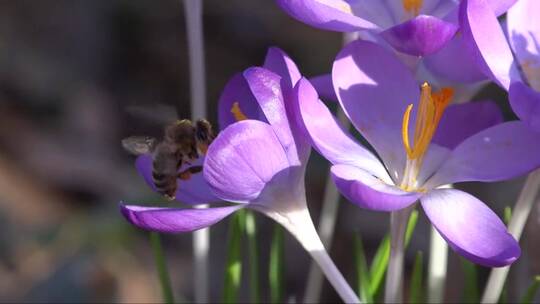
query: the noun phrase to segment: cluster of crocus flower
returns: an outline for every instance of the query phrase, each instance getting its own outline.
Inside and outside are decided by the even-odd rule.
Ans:
[[[136,226],[148,230],[171,233],[194,231],[212,225],[241,208],[247,208],[263,213],[282,225],[298,240],[319,264],[345,302],[358,302],[357,298],[328,256],[311,220],[307,206],[304,187],[304,176],[310,149],[308,141],[301,131],[296,105],[305,94],[307,80],[303,78],[293,61],[283,52],[276,48],[270,48],[263,67],[252,67],[233,77],[226,86],[219,101],[219,118],[222,131],[209,147],[203,163],[203,178],[193,179],[191,185],[179,181],[176,199],[188,199],[187,203],[197,203],[198,198],[205,201],[219,200],[236,203],[235,205],[200,209],[186,208],[146,207],[121,203],[121,210],[126,219]],[[152,186],[151,155],[141,155],[137,161],[139,171]]]
[[[133,224],[144,229],[170,233],[191,231],[209,226],[242,208],[250,208],[269,216],[288,229],[321,265],[329,276],[335,275],[335,266],[316,253],[324,250],[311,221],[306,204],[304,177],[311,145],[332,164],[331,175],[339,191],[353,203],[363,208],[379,211],[394,211],[410,208],[419,201],[428,218],[441,235],[456,252],[475,263],[490,267],[508,266],[520,256],[520,247],[498,216],[479,199],[463,191],[444,187],[450,184],[470,181],[493,182],[517,177],[540,167],[540,22],[525,16],[528,11],[540,9],[540,4],[535,0],[468,0],[459,1],[447,0],[354,1],[332,0],[277,0],[278,5],[294,18],[320,29],[344,32],[361,32],[365,40],[352,41],[340,51],[333,64],[331,75],[310,81],[303,77],[294,63],[282,50],[271,48],[262,67],[252,67],[233,77],[226,86],[219,101],[220,132],[198,165],[203,165],[203,172],[186,181],[180,181],[176,198],[183,203],[194,204],[224,201],[236,204],[202,209],[186,208],[149,207],[121,204],[122,213]],[[435,87],[416,73],[416,67],[404,64],[402,54],[422,58],[429,72],[453,82],[469,83],[491,79],[508,91],[511,104],[520,121],[504,122],[496,105],[491,100],[451,105],[455,93],[452,87]],[[362,146],[340,126],[319,95],[336,99],[353,125],[373,149]],[[142,155],[136,160],[137,169],[152,188],[151,155]],[[338,282],[330,280],[345,300],[356,300],[339,275]],[[507,11],[508,39],[500,27],[497,17]]]
[[[327,30],[342,32],[360,32],[362,36],[407,55],[424,57],[427,67],[434,72],[451,80],[462,81],[476,81],[482,79],[481,74],[476,71],[475,67],[464,63],[465,58],[462,39],[459,34],[460,26],[458,15],[460,1],[454,0],[397,0],[381,1],[359,0],[276,0],[277,4],[287,13],[298,20],[317,28]],[[517,0],[492,0],[486,2],[490,9],[498,16],[505,13]],[[456,59],[463,62],[457,68],[454,63]]]

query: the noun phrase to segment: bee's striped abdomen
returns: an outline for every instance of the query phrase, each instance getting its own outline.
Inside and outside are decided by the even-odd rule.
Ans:
[[[178,162],[174,147],[172,147],[162,142],[155,150],[153,158],[153,163],[152,178],[157,191],[161,194],[166,196],[171,199],[174,199],[177,188],[177,176]]]

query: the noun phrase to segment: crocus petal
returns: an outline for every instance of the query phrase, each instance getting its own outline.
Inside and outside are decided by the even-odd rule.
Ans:
[[[485,0],[463,0],[460,6],[460,21],[463,37],[467,44],[472,55],[483,73],[499,84],[503,88],[508,90],[510,85],[513,81],[520,81],[521,79],[511,51],[504,34],[494,13]]]
[[[396,23],[403,22],[410,19],[415,16],[416,13],[420,14],[433,16],[439,18],[440,18],[448,14],[451,10],[456,8],[458,6],[455,0],[425,0],[419,1],[420,6],[418,12],[406,11],[404,7],[404,1],[397,1],[376,1],[379,2],[385,2],[392,14]]]
[[[389,180],[388,175],[384,167],[376,157],[369,151],[360,145],[345,132],[332,114],[322,101],[318,99],[317,93],[308,81],[302,80],[298,84],[304,93],[299,100],[299,110],[301,119],[306,131],[307,136],[311,139],[313,147],[327,159],[334,164],[348,164],[357,166],[375,175],[384,179]]]
[[[494,12],[497,17],[503,14],[509,10],[518,0],[487,0],[487,2],[492,11]]]
[[[517,1],[518,0],[487,0],[487,4],[497,17],[498,17],[507,12]],[[453,20],[457,21],[459,18],[459,9],[460,9],[459,5],[456,5],[454,9],[449,12],[444,19],[449,21],[453,21]]]
[[[262,112],[255,98],[252,93],[246,80],[242,74],[238,73],[231,78],[223,90],[218,103],[219,108],[218,112],[219,118],[220,129],[223,129],[227,126],[237,121],[232,112],[233,105],[237,102],[240,109],[245,116],[250,119],[254,119],[266,121],[266,118]],[[292,89],[301,76],[297,67],[290,57],[280,49],[275,47],[269,48],[265,58],[264,67],[265,68],[279,75],[288,87]]]
[[[410,70],[397,59],[392,53],[373,43],[365,41],[354,41],[346,46],[338,55],[333,66],[332,77],[337,96],[345,112],[356,128],[369,142],[375,149],[391,173],[396,171],[400,176],[405,162],[405,153],[402,143],[402,125],[403,115],[408,105],[418,103],[420,88]],[[414,106],[413,111],[418,107]]]
[[[442,189],[432,191],[420,199],[424,210],[431,222],[443,237],[456,252],[475,263],[488,267],[501,267],[513,263],[520,255],[521,251],[519,245],[513,237],[507,232],[506,227],[496,214],[492,211],[482,202],[473,196],[461,191],[452,189]]]
[[[283,87],[283,80],[289,89],[294,87],[294,86],[301,77],[300,71],[294,62],[285,52],[280,49],[276,47],[270,47],[268,50],[263,67],[275,73],[281,77]]]
[[[189,232],[210,226],[218,222],[232,213],[237,210],[244,207],[244,205],[240,205],[225,207],[208,208],[198,209],[187,209],[160,207],[154,207],[131,205],[126,205],[121,202],[120,208],[123,215],[130,223],[140,228],[147,230],[165,233],[172,233]]]
[[[183,203],[192,204],[202,204],[219,201],[219,200],[212,192],[208,184],[204,179],[202,173],[193,174],[189,180],[177,180],[178,187],[175,196],[175,200]],[[148,154],[144,154],[139,156],[136,160],[135,164],[139,173],[144,179],[146,183],[150,186],[152,190],[157,191],[152,178],[152,155]],[[190,165],[193,166],[202,165],[203,161],[202,157]],[[183,165],[179,170],[180,172],[188,167],[187,165]]]
[[[288,118],[280,83],[282,77],[266,69],[258,67],[253,67],[246,70],[243,74],[253,94],[264,114],[268,122],[274,130],[276,135],[286,152],[291,164],[299,165],[301,161],[297,149]]]
[[[468,48],[467,42],[463,39],[463,35],[458,33],[454,38],[447,43],[445,47],[441,49],[437,52],[424,58],[423,62],[427,69],[436,76],[452,82],[461,83],[473,83],[488,79],[486,75],[485,75],[477,64],[475,58],[471,53]]]
[[[503,122],[503,116],[498,106],[493,101],[480,101],[461,104],[450,105],[446,110],[440,122],[432,141],[433,142],[448,148],[453,149],[463,141],[469,137],[489,127],[499,124]]]
[[[295,147],[287,149],[291,164],[305,164],[309,156],[310,148],[306,138],[304,138],[297,121],[295,110],[297,107],[298,91],[294,88],[302,76],[296,65],[290,57],[279,48],[273,47],[269,49],[265,60],[264,67],[280,76],[281,80],[280,84],[282,93],[284,107],[287,117],[288,126],[295,143]],[[260,80],[253,80],[251,84],[257,83]],[[279,100],[279,94],[274,93],[277,97]],[[282,133],[278,132],[278,136]]]
[[[451,150],[445,147],[439,145],[435,143],[431,143],[428,148],[423,158],[422,165],[419,173],[416,179],[418,185],[423,185],[440,167],[444,163],[448,156],[451,152]],[[401,179],[395,178],[393,180],[399,180]]]
[[[319,96],[326,100],[331,101],[336,101],[338,100],[333,87],[331,74],[323,74],[325,75],[321,75],[313,77],[309,79],[310,83],[314,86]]]
[[[523,73],[525,74],[529,83],[535,90],[540,91],[540,22],[539,18],[531,18],[531,12],[540,12],[540,1],[534,0],[520,0],[508,11],[507,18],[507,26],[510,44],[522,68]]]
[[[392,211],[404,208],[416,202],[422,195],[420,192],[406,192],[391,184],[388,184],[366,171],[354,166],[346,165],[335,165],[331,167],[331,174],[337,188],[344,196],[352,202],[363,208],[380,211]]]
[[[513,110],[520,119],[526,123],[532,128],[540,133],[540,92],[534,90],[524,84],[520,82],[516,82],[510,86],[509,95],[509,100]]]
[[[497,125],[480,132],[467,139],[454,149],[451,155],[437,172],[427,183],[431,187],[463,181],[480,181],[489,182],[509,179],[526,173],[540,166],[540,134],[534,131],[521,121],[514,121]]]
[[[203,173],[205,178],[218,197],[232,202],[245,202],[257,198],[268,182],[279,172],[289,167],[289,162],[285,153],[284,149],[271,126],[263,122],[252,120],[245,120],[229,126],[223,131],[219,135],[210,146],[205,160]]]
[[[346,1],[340,0],[276,0],[277,4],[288,14],[292,17],[311,26],[321,29],[342,32],[351,32],[363,29],[377,29],[378,26],[366,20],[354,15],[350,5]]]
[[[237,103],[242,113],[248,118],[266,121],[266,119],[262,113],[259,106],[252,93],[245,79],[241,73],[238,73],[233,76],[226,85],[222,92],[218,102],[218,116],[220,129],[223,129],[229,125],[235,123],[237,120],[231,111],[233,108],[234,103]]]
[[[415,56],[425,56],[433,53],[445,46],[454,35],[458,29],[457,25],[447,22],[432,16],[420,15],[406,22],[400,24],[388,29],[381,33],[382,37],[397,50],[404,53]]]

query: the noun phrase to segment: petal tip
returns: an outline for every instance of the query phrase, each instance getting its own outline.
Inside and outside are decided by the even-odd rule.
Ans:
[[[458,26],[450,22],[445,21],[432,16],[420,15],[415,18],[390,28],[382,32],[381,35],[389,44],[397,50],[403,53],[415,56],[424,56],[432,54],[438,51],[446,45],[454,36],[458,29]]]

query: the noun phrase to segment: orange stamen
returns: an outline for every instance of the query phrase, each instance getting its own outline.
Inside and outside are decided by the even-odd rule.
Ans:
[[[423,4],[423,0],[402,0],[402,4],[405,11],[406,11],[414,16],[418,16],[420,12],[421,8]]]
[[[402,126],[402,137],[405,149],[408,156],[412,155],[412,150],[409,143],[409,134],[408,136],[409,124],[410,115],[413,105],[414,104],[410,104],[407,108],[405,112],[404,111]]]
[[[421,88],[421,94],[415,119],[414,140],[412,144],[409,140],[409,125],[410,117],[413,105],[409,105],[404,112],[402,126],[402,137],[404,146],[407,156],[407,166],[404,175],[407,179],[402,182],[404,189],[410,189],[412,184],[416,184],[416,177],[422,164],[423,158],[428,149],[432,139],[437,129],[438,125],[447,106],[450,102],[453,96],[453,89],[449,88],[443,88],[437,92],[432,92],[431,87],[428,83],[424,83]]]
[[[247,117],[241,110],[238,102],[234,102],[232,108],[231,107],[231,112],[233,115],[236,121],[240,121],[249,119]]]

